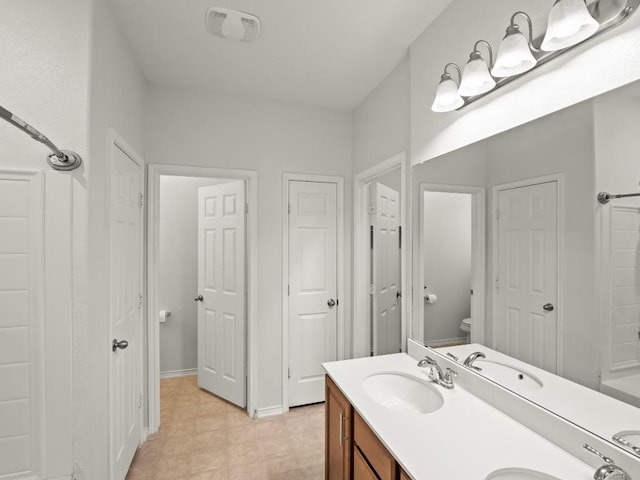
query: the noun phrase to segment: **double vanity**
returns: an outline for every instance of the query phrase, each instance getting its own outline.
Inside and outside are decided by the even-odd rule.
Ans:
[[[556,397],[560,406],[574,407],[596,417],[609,418],[601,409],[611,409],[616,423],[612,429],[639,427],[634,418],[627,418],[620,402],[533,367],[527,369],[525,364],[480,345],[469,345],[433,350],[410,340],[408,354],[397,354],[326,363],[326,479],[396,479],[499,480],[534,479],[541,480],[640,479],[640,457],[633,452],[604,439],[525,398],[529,395]]]

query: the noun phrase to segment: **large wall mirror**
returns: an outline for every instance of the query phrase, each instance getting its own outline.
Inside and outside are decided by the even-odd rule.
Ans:
[[[598,193],[627,194],[640,193],[640,82],[636,82],[414,167],[412,173],[414,287],[412,338],[435,348],[471,342],[481,344],[639,407],[640,403],[640,197],[617,198],[604,205],[597,200]],[[598,422],[590,424],[572,416],[571,406],[557,413],[610,441],[612,436],[599,431]],[[634,425],[640,439],[640,407]],[[614,412],[593,412],[599,420]],[[553,409],[541,399],[540,406]]]

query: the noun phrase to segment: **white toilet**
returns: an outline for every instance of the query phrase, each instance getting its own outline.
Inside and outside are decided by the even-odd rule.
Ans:
[[[463,319],[460,325],[460,329],[467,334],[467,342],[471,341],[470,340],[470,336],[472,320],[471,318],[466,318],[464,319]]]

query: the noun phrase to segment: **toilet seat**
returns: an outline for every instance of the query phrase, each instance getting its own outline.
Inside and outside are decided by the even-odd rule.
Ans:
[[[465,332],[469,333],[471,330],[471,325],[472,319],[470,318],[467,318],[463,319],[460,325],[460,329]]]

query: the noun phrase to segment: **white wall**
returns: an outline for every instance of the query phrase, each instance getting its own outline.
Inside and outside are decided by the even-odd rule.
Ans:
[[[254,170],[258,171],[258,280],[257,357],[258,372],[257,385],[257,408],[266,408],[282,405],[282,224],[282,181],[284,172],[299,172],[340,176],[345,177],[345,250],[346,288],[350,285],[351,191],[351,120],[349,114],[330,110],[323,110],[220,94],[151,86],[149,94],[146,113],[145,137],[146,155],[150,162]],[[344,311],[348,329],[351,307],[347,297]],[[351,343],[347,334],[346,345]]]
[[[353,127],[353,168],[354,174],[360,172],[401,152],[409,150],[410,120],[410,67],[408,54],[398,65],[364,101],[352,113]]]
[[[72,225],[73,215],[79,215],[83,210],[84,173],[80,171],[71,174],[52,171],[46,164],[45,158],[49,151],[9,124],[0,120],[0,141],[3,151],[0,168],[32,169],[45,173],[45,224],[44,275],[43,320],[46,325],[43,354],[48,374],[42,387],[47,399],[43,418],[39,414],[37,420],[45,421],[45,435],[42,439],[44,469],[41,473],[48,478],[70,475],[73,468],[72,428],[78,419],[73,417],[72,391],[72,368],[78,366],[79,360],[75,354],[76,338],[72,338],[72,326],[86,321],[86,316],[81,315],[86,299],[75,289],[84,280],[74,275],[82,272],[86,262],[82,255],[86,248],[86,237],[83,225],[76,222]],[[91,3],[72,0],[8,0],[3,2],[0,23],[3,38],[0,58],[0,89],[3,93],[1,104],[43,132],[62,148],[75,150],[86,158],[88,145],[87,114]],[[60,28],[61,25],[73,25],[73,28]],[[71,199],[77,207],[71,208]]]
[[[640,15],[636,13],[621,27],[583,45],[516,81],[459,112],[433,113],[430,108],[443,68],[448,62],[454,62],[463,67],[475,41],[481,39],[489,41],[496,50],[512,13],[522,9],[533,18],[535,34],[545,28],[547,15],[552,3],[535,0],[486,0],[481,2],[474,0],[454,0],[411,46],[411,119],[412,161],[415,163],[429,159],[530,121],[640,78],[640,64],[637,60],[637,53],[640,49]]]
[[[222,180],[194,177],[160,176],[159,237],[159,268],[158,273],[160,310],[168,310],[172,313],[159,327],[160,349],[160,373],[197,369],[197,303],[193,300],[197,293],[197,273],[198,191],[199,187],[227,182]]]
[[[110,357],[109,300],[109,250],[109,217],[108,213],[110,153],[109,141],[112,129],[120,136],[139,154],[143,154],[142,140],[143,104],[146,84],[115,19],[110,2],[106,0],[95,0],[91,20],[92,29],[89,109],[90,149],[86,159],[87,178],[83,195],[87,208],[77,215],[85,228],[85,247],[82,252],[88,262],[87,270],[75,273],[77,294],[84,297],[88,308],[78,307],[78,318],[74,325],[74,406],[76,417],[76,461],[80,479],[100,480],[108,477],[109,402],[108,379]]]
[[[424,243],[422,247],[424,254],[424,281],[427,288],[424,293],[436,294],[438,299],[437,303],[424,305],[424,321],[425,343],[430,344],[435,341],[458,339],[467,335],[459,329],[462,320],[470,317],[471,261],[471,194],[426,191],[424,195]]]

